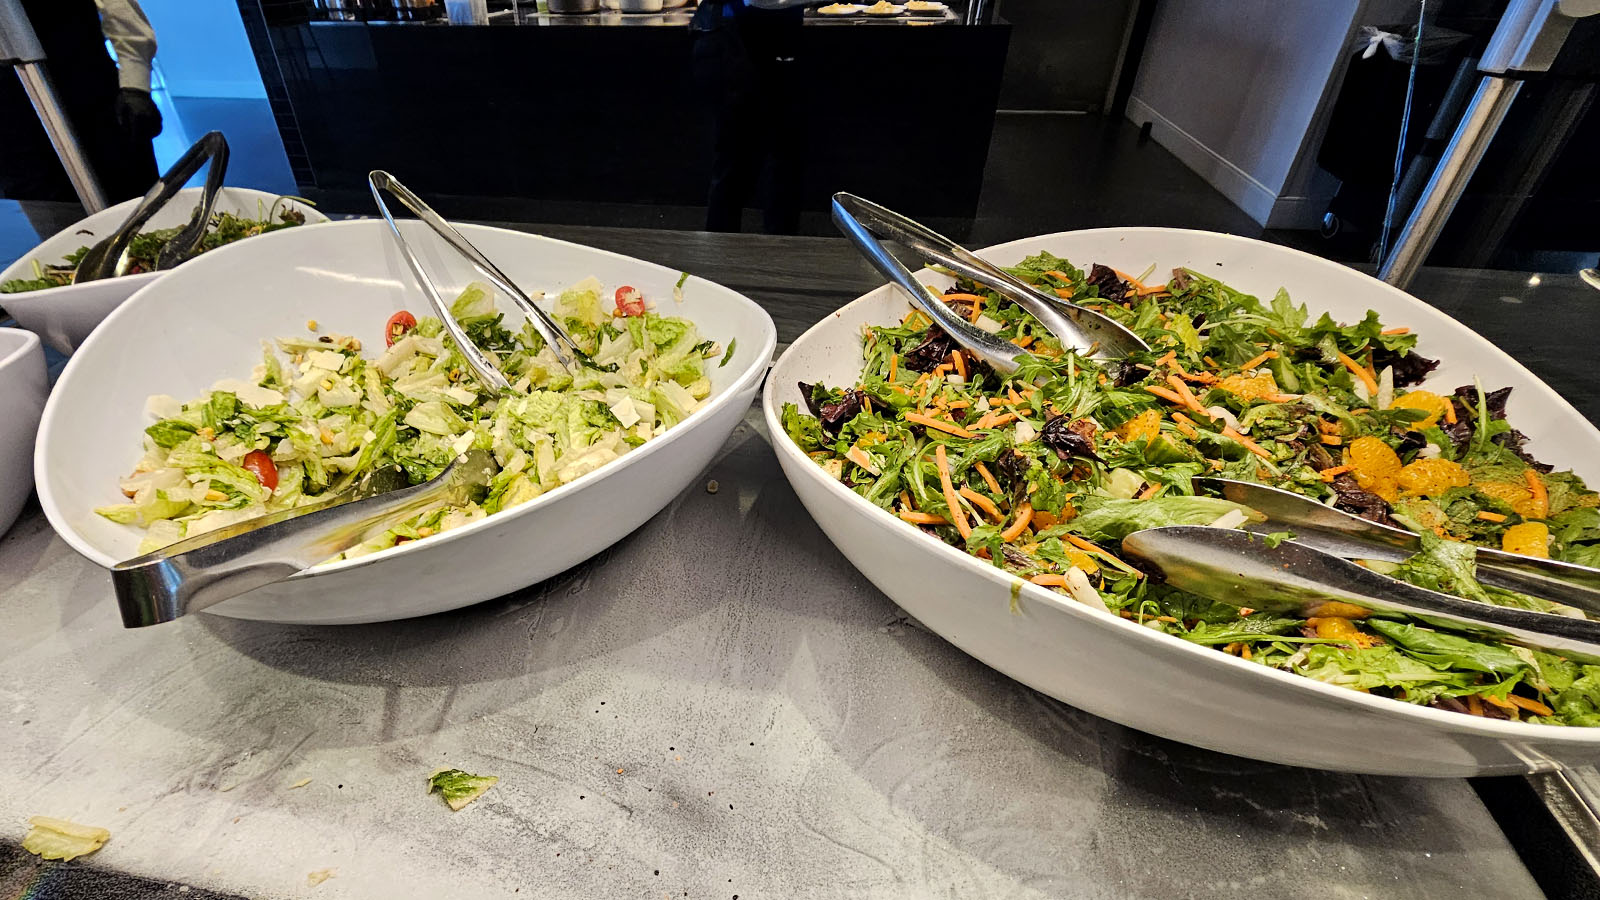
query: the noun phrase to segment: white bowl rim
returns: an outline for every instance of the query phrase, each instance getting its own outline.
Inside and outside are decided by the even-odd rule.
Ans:
[[[1087,624],[1121,628],[1143,636],[1134,640],[1160,641],[1151,647],[1163,646],[1188,655],[1202,665],[1231,666],[1236,672],[1250,671],[1366,709],[1379,715],[1412,718],[1431,727],[1501,739],[1523,739],[1579,746],[1600,745],[1600,727],[1589,728],[1490,719],[1421,706],[1394,699],[1374,696],[1254,663],[1143,626],[1113,614],[1094,609],[1003,571],[927,534],[879,508],[834,479],[825,476],[821,467],[799,450],[782,427],[780,411],[776,406],[776,386],[770,378],[762,398],[763,414],[773,435],[774,450],[805,464],[801,470],[860,512],[880,516],[885,526],[899,528],[932,545],[932,550],[1007,590],[1018,584],[1031,599],[1063,611]],[[1069,235],[1100,234],[1143,236],[1158,232],[1200,235],[1262,246],[1310,259],[1329,268],[1351,272],[1388,289],[1399,290],[1367,274],[1294,248],[1235,235],[1191,229],[1156,227],[1115,227],[1050,233],[1028,237],[980,249],[979,255],[1004,251],[1016,244],[1036,242]],[[897,290],[887,283],[871,290],[820,320],[790,344],[771,369],[780,369],[786,358],[816,333],[832,325],[828,320],[859,304],[874,303],[881,292]],[[917,273],[918,278],[935,273],[925,268]],[[1530,372],[1533,381],[1555,393]],[[1567,403],[1573,416],[1583,417]]]
[[[623,468],[648,459],[745,390],[751,382],[765,377],[776,345],[776,327],[763,307],[734,289],[691,275],[685,286],[697,280],[723,289],[740,303],[759,313],[766,323],[765,338],[746,371],[675,426],[622,457],[514,507],[439,534],[426,541],[413,541],[371,554],[316,566],[292,576],[288,580],[310,578],[373,564],[424,546],[438,547],[489,527],[530,513]],[[57,405],[52,402],[46,405],[39,427],[35,455],[36,484],[41,505],[58,534],[79,553],[108,570],[121,562],[98,549],[65,524],[66,519],[46,477],[45,437],[53,428]],[[114,340],[118,318],[136,313],[139,298],[155,286],[147,284],[111,313],[69,360],[58,381],[67,382],[83,359],[90,357],[100,341]],[[570,246],[670,273],[669,267],[623,254],[532,233],[485,225],[451,222],[453,226],[470,234],[474,231],[500,232],[551,244]],[[388,229],[382,219],[356,219],[321,223],[319,229]],[[295,235],[299,229],[287,229],[253,237],[249,243],[254,246]],[[207,255],[228,263],[223,254],[207,254],[185,265],[204,263]]]
[[[33,349],[41,344],[39,336],[33,332],[20,328],[0,328],[0,353],[5,353],[0,358],[0,371],[28,355]],[[16,346],[9,349],[3,345],[8,341],[14,341]],[[13,337],[14,334],[21,337]]]
[[[69,284],[14,295],[24,297],[27,301],[61,300],[104,287],[100,282],[113,279]],[[240,186],[224,185],[225,190],[250,196],[255,195],[257,199],[268,197],[298,201],[308,215],[307,225],[332,223],[332,219],[303,198]],[[84,217],[46,238],[0,270],[0,280],[5,280],[5,276],[20,265],[40,255],[41,249],[65,233],[78,228],[99,212]],[[129,295],[151,282],[165,275],[168,271],[151,271],[119,276],[113,280],[129,289]],[[183,191],[199,191],[201,188],[184,188]],[[111,206],[118,206],[130,201],[125,200]],[[310,220],[311,215],[318,218],[314,221]],[[142,198],[129,198],[135,201]]]

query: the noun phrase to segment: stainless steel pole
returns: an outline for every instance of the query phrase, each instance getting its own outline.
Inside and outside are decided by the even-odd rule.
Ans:
[[[44,62],[45,54],[18,0],[0,0],[0,62],[14,68],[85,210],[91,213],[101,210],[107,205],[98,181],[79,144],[70,122],[58,100]]]
[[[1397,240],[1391,254],[1382,264],[1378,275],[1383,280],[1402,289],[1409,284],[1438,240],[1439,235],[1520,90],[1522,81],[1487,75],[1482,79],[1459,124]]]

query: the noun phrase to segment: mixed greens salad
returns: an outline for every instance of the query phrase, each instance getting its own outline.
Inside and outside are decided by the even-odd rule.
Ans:
[[[300,210],[284,205],[285,198],[280,198],[253,220],[229,212],[214,212],[196,253],[213,249],[247,237],[304,224],[306,216]],[[85,245],[66,255],[61,263],[42,264],[37,260],[32,261],[34,278],[0,281],[0,293],[20,293],[57,287],[71,284],[76,267],[90,247]],[[127,274],[136,274],[154,270],[160,253],[167,243],[181,231],[181,226],[142,232],[131,238],[128,251],[130,264]]]
[[[146,528],[140,554],[246,519],[339,496],[377,468],[399,465],[414,485],[433,478],[469,448],[491,451],[500,468],[483,496],[463,506],[441,505],[346,552],[345,558],[363,555],[453,529],[524,502],[599,468],[674,427],[698,408],[712,390],[705,363],[724,353],[685,319],[656,314],[632,286],[617,289],[613,310],[603,309],[600,282],[590,278],[560,293],[553,314],[587,356],[570,375],[530,324],[514,333],[505,326],[490,287],[474,282],[452,303],[451,314],[513,384],[499,395],[481,386],[439,319],[398,312],[385,325],[386,348],[375,358],[364,357],[359,339],[318,332],[317,322],[307,322],[308,335],[278,338],[248,379],[227,379],[187,404],[162,394],[147,403],[156,421],[145,430],[144,455],[120,486],[128,502],[96,509],[102,517]]]
[[[1474,383],[1444,394],[1416,387],[1438,363],[1414,352],[1416,337],[1406,327],[1386,327],[1374,311],[1352,325],[1310,315],[1282,290],[1267,304],[1190,269],[1176,270],[1167,284],[1147,284],[1097,263],[1087,273],[1050,254],[1039,254],[1010,271],[1036,286],[1104,313],[1132,329],[1153,349],[1121,361],[1095,361],[1070,352],[1019,307],[969,283],[944,291],[941,299],[978,326],[1029,351],[1019,372],[1004,378],[970,356],[918,311],[863,335],[864,367],[854,386],[801,385],[808,410],[787,403],[782,416],[788,436],[836,479],[885,511],[1016,576],[1159,631],[1266,666],[1398,700],[1492,718],[1581,726],[1600,726],[1600,669],[1544,653],[1369,616],[1358,606],[1329,602],[1305,619],[1230,607],[1154,582],[1116,555],[1121,537],[1142,528],[1180,524],[1237,527],[1260,515],[1222,499],[1197,495],[1191,479],[1204,475],[1258,482],[1292,490],[1373,520],[1419,533],[1423,550],[1402,565],[1366,563],[1411,583],[1484,602],[1578,615],[1577,610],[1480,584],[1475,572],[1475,546],[1600,565],[1600,497],[1573,474],[1536,462],[1504,415],[1509,388],[1486,390]]]

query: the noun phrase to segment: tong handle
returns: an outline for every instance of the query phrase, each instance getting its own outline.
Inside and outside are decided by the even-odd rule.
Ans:
[[[221,186],[229,158],[228,144],[222,132],[212,130],[197,140],[152,186],[123,223],[109,238],[93,247],[74,273],[74,281],[91,281],[119,275],[124,252],[142,227],[181,190],[190,177],[208,160],[211,164],[201,208],[197,209],[188,226],[174,240],[184,237],[198,225],[198,231],[192,241],[197,242],[208,222],[217,189]],[[166,268],[167,252],[163,250],[157,268]]]
[[[156,270],[165,270],[177,266],[192,256],[202,240],[209,226],[219,192],[222,187],[231,151],[222,132],[214,131],[204,135],[190,152],[197,148],[210,160],[200,202],[196,207],[189,223],[176,235],[166,243],[158,256]],[[188,179],[184,176],[179,185]]]
[[[889,252],[867,227],[853,215],[852,208],[861,208],[855,201],[865,202],[852,195],[841,193],[834,196],[832,204],[832,218],[836,225],[878,271],[901,289],[911,301],[959,344],[979,357],[1002,375],[1010,375],[1018,370],[1022,349],[973,326],[942,302],[936,301],[905,266]]]
[[[408,266],[444,324],[482,381],[497,390],[506,390],[509,386],[507,379],[456,323],[449,310],[449,305],[440,294],[406,240],[383,197],[384,192],[390,193],[453,248],[464,256],[476,270],[507,295],[550,346],[558,361],[568,373],[575,373],[582,352],[556,321],[540,308],[491,261],[417,195],[383,169],[369,172],[369,183],[375,202],[394,235]]]

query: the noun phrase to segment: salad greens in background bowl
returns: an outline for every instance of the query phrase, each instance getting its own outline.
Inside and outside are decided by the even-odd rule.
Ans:
[[[756,304],[729,289],[639,260],[519,232],[459,225],[464,234],[561,321],[591,356],[579,372],[566,374],[538,342],[463,262],[415,222],[401,222],[440,287],[456,297],[451,312],[482,347],[494,353],[513,384],[503,396],[480,389],[412,280],[384,221],[367,220],[269,234],[214,257],[202,256],[133,296],[69,362],[44,414],[34,460],[42,504],[53,526],[76,550],[103,566],[228,523],[326,498],[377,466],[399,465],[414,483],[428,479],[470,446],[492,451],[501,470],[488,490],[468,504],[434,509],[282,584],[250,592],[209,610],[236,617],[300,623],[368,622],[424,615],[490,599],[556,574],[611,545],[660,510],[706,467],[753,398],[777,338],[771,320]],[[184,322],[181,352],[151,353],[153,347],[173,347],[172,322]]]
[[[134,198],[114,205],[71,225],[26,253],[0,272],[0,303],[23,327],[40,335],[46,345],[61,353],[71,354],[112,310],[138,290],[161,277],[163,273],[146,271],[80,284],[71,283],[70,267],[84,249],[115,232],[142,198]],[[212,226],[201,245],[206,251],[249,236],[295,224],[327,223],[328,217],[298,199],[247,188],[223,187],[217,194]],[[152,258],[161,236],[188,223],[201,196],[202,188],[186,188],[155,214],[133,243],[135,267],[142,255]]]
[[[1589,562],[1600,530],[1592,527],[1600,432],[1517,362],[1444,314],[1368,276],[1297,251],[1236,237],[1171,229],[1129,228],[1066,233],[1024,240],[983,251],[996,264],[1026,266],[1026,279],[1095,305],[1123,300],[1117,313],[1153,345],[1151,356],[1102,367],[1059,355],[1039,336],[1040,358],[1010,384],[961,368],[891,287],[879,288],[824,320],[792,345],[771,371],[763,406],[781,464],[804,504],[847,558],[909,613],[980,660],[1058,699],[1132,727],[1217,750],[1277,762],[1372,773],[1451,776],[1532,771],[1600,758],[1595,670],[1441,633],[1363,621],[1359,611],[1334,609],[1294,622],[1191,602],[1121,566],[1118,540],[1132,529],[1171,524],[1242,526],[1254,513],[1221,500],[1191,495],[1198,474],[1266,481],[1375,516],[1395,516],[1427,533],[1426,552],[1395,574],[1489,602],[1528,603],[1525,598],[1485,596],[1461,550],[1473,542]],[[1009,338],[1032,331],[1017,311],[963,285],[950,300],[986,329]],[[952,280],[925,269],[918,279],[951,294]],[[952,502],[969,517],[961,530],[948,517]]]

